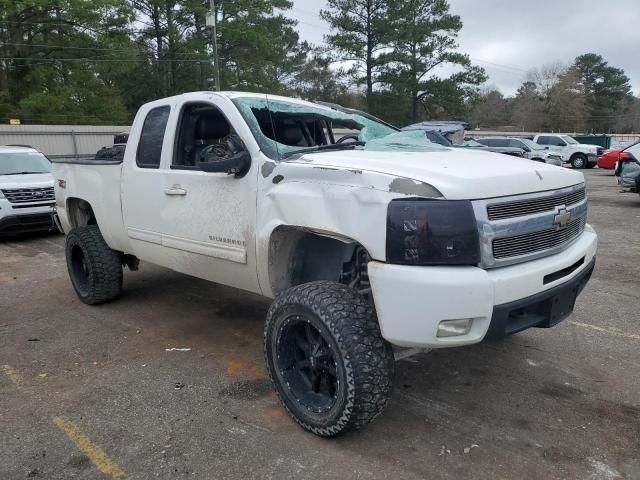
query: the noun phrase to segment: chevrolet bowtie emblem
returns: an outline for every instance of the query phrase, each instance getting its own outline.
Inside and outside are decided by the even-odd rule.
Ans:
[[[566,228],[569,223],[571,219],[571,213],[564,208],[561,208],[558,212],[554,217],[553,224],[558,227],[562,229],[562,228]]]

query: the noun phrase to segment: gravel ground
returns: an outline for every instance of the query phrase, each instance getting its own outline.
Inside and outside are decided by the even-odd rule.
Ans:
[[[590,221],[600,234],[599,264],[572,317],[551,330],[531,330],[499,342],[420,355],[398,362],[394,395],[385,413],[366,429],[332,440],[322,440],[304,432],[287,417],[265,377],[262,355],[262,327],[268,303],[261,298],[149,265],[125,274],[125,295],[116,302],[93,308],[80,303],[71,288],[64,261],[62,235],[35,235],[0,241],[0,479],[193,478],[273,478],[588,479],[640,478],[640,197],[619,193],[610,171],[586,171],[590,200]]]

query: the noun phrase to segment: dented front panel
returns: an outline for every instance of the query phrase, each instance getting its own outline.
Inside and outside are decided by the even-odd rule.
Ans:
[[[260,284],[265,295],[272,296],[272,279],[269,278],[269,262],[278,261],[286,262],[288,257],[270,258],[269,248],[272,234],[277,227],[289,226],[348,242],[359,243],[366,249],[372,259],[385,261],[387,206],[392,199],[407,197],[421,197],[438,198],[442,195],[430,185],[405,178],[359,169],[349,168],[327,167],[319,160],[303,158],[293,161],[275,162],[263,157],[260,172],[258,199],[258,237],[257,248]]]

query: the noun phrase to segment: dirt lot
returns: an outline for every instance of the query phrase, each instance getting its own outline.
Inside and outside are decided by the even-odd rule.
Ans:
[[[610,172],[587,171],[591,222],[601,235],[597,269],[573,316],[552,330],[532,330],[496,343],[419,355],[397,363],[395,391],[387,411],[367,429],[333,440],[322,440],[304,432],[285,415],[265,377],[262,356],[262,324],[268,304],[263,299],[148,265],[125,275],[125,294],[118,302],[91,308],[79,302],[71,288],[64,261],[62,236],[36,236],[0,241],[0,478],[92,479],[97,478],[300,478],[593,479],[640,478],[640,201],[637,195],[619,194]],[[166,351],[186,347],[191,351]]]

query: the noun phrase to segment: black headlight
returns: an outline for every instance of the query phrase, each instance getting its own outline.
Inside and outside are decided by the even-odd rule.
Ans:
[[[467,201],[425,200],[411,199],[413,200],[393,200],[388,206],[386,254],[388,263],[419,265],[473,265],[479,263],[480,259],[479,239],[475,217],[471,203]]]

